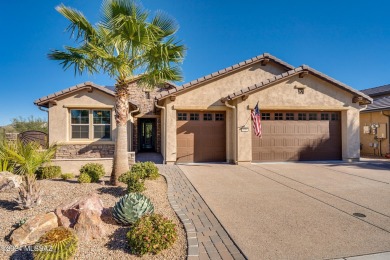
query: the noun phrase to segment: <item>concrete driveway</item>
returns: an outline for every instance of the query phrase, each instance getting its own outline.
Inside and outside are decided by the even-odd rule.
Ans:
[[[179,166],[244,253],[250,259],[329,259],[377,253],[390,251],[390,162],[361,162],[353,164],[293,163],[236,165],[214,164],[184,165]],[[358,217],[356,213],[364,214],[366,217]]]

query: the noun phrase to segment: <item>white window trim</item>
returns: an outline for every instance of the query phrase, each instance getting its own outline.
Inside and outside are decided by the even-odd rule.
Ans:
[[[74,142],[93,142],[98,141],[105,142],[109,142],[113,140],[112,133],[113,135],[112,126],[112,113],[112,109],[108,108],[91,108],[81,107],[77,108],[75,107],[68,110],[69,120],[69,131],[68,138],[69,136],[69,141]],[[94,126],[102,125],[104,126],[108,124],[94,124],[93,121],[93,111],[97,111],[95,110],[108,111],[110,112],[110,138],[94,138]],[[71,111],[74,110],[88,110],[89,120],[89,124],[72,124],[72,120]],[[72,138],[72,126],[74,125],[88,125],[89,129],[88,131],[89,137],[90,138]]]

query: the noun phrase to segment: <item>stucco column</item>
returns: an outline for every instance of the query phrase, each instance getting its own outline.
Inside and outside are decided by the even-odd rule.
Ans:
[[[252,142],[251,138],[252,128],[250,116],[251,111],[247,109],[248,105],[247,100],[245,101],[238,102],[237,107],[237,139],[238,163],[246,163],[251,162],[252,158]],[[249,128],[247,132],[241,131],[241,127],[245,127],[244,126]]]
[[[359,118],[359,110],[354,108],[350,108],[350,109],[343,111],[341,115],[342,119],[341,125],[342,129],[342,159],[348,161],[354,161],[359,160],[360,156],[360,141]]]
[[[166,106],[166,112],[167,116],[166,123],[167,124],[166,129],[167,131],[166,136],[167,140],[166,145],[167,143],[166,152],[166,163],[168,164],[172,164],[176,162],[176,158],[177,156],[176,151],[177,147],[176,134],[177,133],[176,126],[176,110],[173,109],[173,103],[169,102],[168,102]]]

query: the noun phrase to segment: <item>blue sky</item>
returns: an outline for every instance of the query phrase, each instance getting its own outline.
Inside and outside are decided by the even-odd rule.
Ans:
[[[163,10],[175,18],[180,25],[178,36],[188,48],[187,54],[183,65],[184,83],[260,54],[267,52],[295,66],[306,64],[332,77],[357,89],[361,89],[390,84],[390,21],[388,12],[390,5],[387,1],[283,1],[272,1],[250,0],[245,1],[215,0],[167,0],[163,1],[151,0],[143,0],[143,4],[149,11]],[[93,24],[98,21],[101,1],[73,0],[44,0],[36,1],[22,0],[20,1],[1,1],[0,6],[2,13],[0,17],[2,37],[0,44],[1,55],[0,60],[0,125],[10,124],[12,118],[20,116],[26,117],[31,116],[46,118],[46,114],[33,105],[33,101],[38,98],[85,81],[92,81],[101,85],[114,85],[114,81],[105,75],[87,76],[75,76],[72,70],[64,72],[58,63],[47,59],[47,53],[53,49],[62,49],[62,45],[70,45],[74,44],[65,30],[68,24],[65,18],[55,11],[55,6],[61,3],[81,10]]]

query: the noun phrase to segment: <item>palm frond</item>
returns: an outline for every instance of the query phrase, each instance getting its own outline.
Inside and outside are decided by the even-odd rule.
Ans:
[[[83,74],[83,72],[87,72],[91,74],[98,72],[98,64],[95,59],[90,59],[88,56],[89,53],[84,50],[80,48],[76,48],[65,46],[66,51],[53,50],[52,52],[48,54],[49,59],[60,61],[60,65],[61,64],[64,70],[66,70],[73,66],[75,75],[78,74]]]
[[[71,32],[71,35],[76,37],[76,40],[82,38],[87,41],[90,41],[96,34],[95,30],[83,14],[79,11],[70,7],[66,7],[66,6],[62,4],[58,6],[55,9],[71,22],[69,26],[68,26],[67,30]]]
[[[155,26],[160,30],[161,36],[162,37],[166,37],[172,35],[177,32],[178,28],[178,24],[177,24],[176,20],[175,20],[163,11],[157,11],[155,16],[152,21],[151,24]]]
[[[121,15],[131,17],[135,20],[145,22],[149,14],[149,12],[145,10],[139,2],[132,0],[104,0],[101,8],[102,16],[102,24],[108,28],[114,31],[115,29],[115,23],[113,23],[114,19]]]

